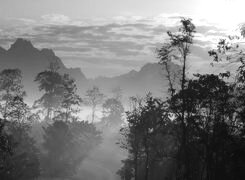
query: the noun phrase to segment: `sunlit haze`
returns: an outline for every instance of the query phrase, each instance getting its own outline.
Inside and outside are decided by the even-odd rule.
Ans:
[[[0,0],[0,180],[245,180],[245,15],[245,0]]]

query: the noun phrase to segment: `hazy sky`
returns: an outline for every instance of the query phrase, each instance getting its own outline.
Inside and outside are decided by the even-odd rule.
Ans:
[[[49,14],[62,14],[71,18],[104,18],[127,15],[148,16],[155,16],[164,13],[175,13],[192,15],[199,16],[209,19],[216,19],[220,18],[219,20],[223,21],[222,18],[226,18],[229,16],[226,14],[232,14],[233,20],[239,18],[242,14],[244,5],[243,0],[0,0],[1,4],[0,9],[0,16],[7,18],[31,18],[37,19],[44,15]]]
[[[171,13],[175,12],[182,13],[192,13],[199,9],[192,8],[194,7],[201,8],[197,6],[201,4],[198,0],[159,0],[38,0],[1,0],[1,8],[0,15],[8,17],[38,18],[43,15],[52,13],[63,14],[72,18],[81,18],[108,17],[121,15],[130,13],[139,15],[148,16],[156,15],[164,12],[167,13]]]
[[[35,46],[40,48],[45,47],[54,49],[55,53],[60,57],[67,66],[74,67],[78,65],[87,76],[92,77],[100,75],[112,76],[121,74],[133,69],[137,69],[147,62],[156,62],[156,55],[154,51],[164,40],[166,30],[174,30],[178,26],[179,16],[187,16],[193,18],[198,30],[196,37],[196,46],[194,46],[195,53],[192,55],[195,62],[192,66],[197,69],[199,65],[205,63],[204,59],[208,58],[206,52],[216,40],[228,34],[228,30],[233,29],[237,29],[239,23],[243,22],[243,15],[245,2],[242,0],[38,0],[0,0],[0,45],[6,48],[18,37],[22,37],[31,40]]]

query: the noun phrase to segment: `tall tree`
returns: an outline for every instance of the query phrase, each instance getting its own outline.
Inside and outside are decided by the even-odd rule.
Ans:
[[[49,177],[56,178],[54,177],[65,178],[69,178],[73,176],[75,172],[75,169],[73,164],[73,160],[71,154],[71,150],[74,145],[73,136],[69,128],[68,124],[62,121],[57,121],[45,128],[44,129],[44,139],[43,146],[45,150],[46,151],[44,155],[42,164],[44,172],[44,176]]]
[[[124,108],[120,100],[115,98],[109,98],[104,102],[102,106],[103,108],[103,113],[104,115],[101,121],[107,125],[113,125],[120,126],[122,124],[123,120],[122,121],[122,116],[124,112]]]
[[[244,100],[245,94],[244,92],[245,88],[244,84],[245,80],[245,61],[243,41],[244,39],[244,24],[241,28],[241,36],[230,36],[223,38],[217,43],[217,47],[209,52],[209,54],[213,59],[213,67],[217,63],[221,62],[221,61],[225,64],[229,64],[233,63],[237,68],[236,73],[229,72],[221,73],[224,77],[230,77],[231,84],[230,85],[232,89],[232,97],[230,101],[235,111],[232,115],[232,117],[227,125],[229,129],[229,134],[228,135],[232,137],[232,141],[228,141],[231,147],[227,146],[223,149],[226,153],[228,149],[230,152],[226,154],[232,153],[232,158],[225,162],[230,166],[225,168],[230,170],[228,171],[230,172],[224,171],[224,166],[220,166],[223,168],[218,172],[223,171],[227,179],[242,179],[245,177],[245,173],[240,169],[244,169],[244,164],[245,159],[241,152],[245,150],[244,146],[245,138],[244,140],[245,124],[245,104]],[[233,163],[236,161],[235,165]]]
[[[1,101],[0,104],[0,108],[1,114],[4,119],[6,119],[8,111],[8,110],[11,106],[11,102],[13,101],[15,97],[23,98],[25,95],[25,91],[23,90],[22,79],[21,71],[18,69],[6,69],[0,72],[0,97]]]
[[[128,159],[123,162],[123,166],[118,172],[121,177],[122,178],[123,178],[127,175],[123,173],[126,173],[132,171],[133,175],[132,175],[135,180],[139,179],[138,169],[141,150],[140,151],[141,140],[140,131],[138,128],[137,124],[139,120],[140,113],[138,110],[140,109],[134,109],[133,111],[129,112],[127,112],[127,116],[128,126],[123,127],[120,129],[120,133],[122,137],[122,138],[119,143],[121,148],[125,149],[128,151],[129,155],[128,154]],[[124,163],[127,162],[129,163]]]
[[[178,31],[179,32],[174,33],[169,31],[167,33],[169,37],[169,42],[163,45],[158,51],[158,55],[160,59],[160,64],[164,64],[167,69],[171,95],[173,97],[177,89],[174,89],[174,85],[168,67],[168,63],[174,60],[178,60],[182,65],[181,80],[180,85],[180,89],[183,93],[186,87],[187,79],[186,75],[187,69],[187,61],[190,54],[190,48],[193,43],[193,39],[195,31],[195,26],[190,19],[185,19],[184,17],[181,21],[181,26]],[[181,112],[172,112],[177,116],[177,120],[181,130],[179,133],[181,133],[180,145],[179,150],[183,154],[182,158],[178,161],[179,163],[178,167],[181,179],[190,179],[190,173],[187,147],[188,145],[188,129],[187,131],[188,122],[186,118],[187,117],[186,100],[187,102],[186,96],[183,94],[181,96],[181,104],[179,107],[181,110]]]
[[[121,133],[124,138],[121,143],[121,147],[126,149],[129,152],[128,159],[122,162],[124,166],[122,168],[119,172],[122,178],[126,176],[123,172],[127,173],[132,172],[135,179],[144,179],[146,180],[154,178],[156,167],[158,166],[166,160],[167,156],[170,146],[168,139],[173,139],[169,135],[169,130],[171,126],[171,122],[168,116],[166,109],[165,103],[158,99],[152,97],[148,95],[144,103],[134,110],[127,113],[128,126],[121,129]]]
[[[87,122],[81,121],[75,121],[77,120],[71,122],[55,120],[54,123],[49,125],[48,127],[44,128],[44,140],[43,145],[45,152],[42,159],[42,166],[44,171],[42,175],[46,177],[59,178],[72,178],[76,173],[81,163],[88,154],[95,146],[99,144],[101,140],[100,133],[96,129],[94,125]]]
[[[63,80],[62,75],[60,75],[58,71],[59,67],[57,63],[51,63],[49,68],[45,71],[41,72],[36,76],[35,80],[39,85],[39,89],[40,91],[44,91],[44,93],[41,98],[34,102],[34,107],[37,108],[41,108],[46,112],[45,117],[47,120],[51,120],[55,115],[55,112],[59,107],[61,103],[63,95],[64,89],[63,84]]]
[[[64,74],[62,78],[63,92],[63,94],[61,98],[61,102],[60,106],[56,112],[57,114],[55,118],[56,119],[62,120],[69,121],[75,120],[77,118],[76,115],[80,110],[80,106],[82,102],[82,101],[81,97],[77,94],[77,87],[74,79],[70,78],[71,77],[67,74]]]
[[[99,104],[101,104],[104,98],[104,94],[100,92],[99,88],[95,86],[94,85],[92,89],[88,89],[86,93],[86,99],[87,105],[88,103],[91,107],[92,111],[92,123],[94,122],[96,109]]]
[[[1,131],[7,136],[7,146],[11,149],[11,153],[5,153],[4,158],[1,158],[1,165],[0,176],[4,179],[9,180],[20,179],[20,180],[37,178],[39,174],[39,168],[38,151],[35,146],[33,139],[29,135],[31,116],[30,108],[28,107],[23,98],[25,94],[23,87],[21,83],[21,74],[20,70],[14,69],[8,69],[2,71],[0,75],[1,99],[0,99],[2,107],[1,110],[3,119],[5,126],[1,127]]]
[[[5,165],[6,157],[10,156],[12,153],[13,146],[12,141],[12,136],[6,133],[6,127],[7,121],[2,119],[0,119],[0,175],[5,169]]]
[[[88,156],[89,152],[93,149],[99,144],[100,144],[102,140],[101,136],[101,132],[97,130],[94,124],[84,121],[80,121],[76,120],[74,121],[69,123],[70,130],[72,133],[74,138],[73,139],[73,140],[75,143],[73,147],[71,148],[73,156],[74,162],[76,164],[76,168],[78,168],[82,161]]]
[[[117,171],[117,173],[121,178],[123,180],[130,180],[134,177],[133,172],[132,164],[133,164],[131,160],[129,159],[125,159],[127,160],[122,160],[122,164],[123,164],[122,168]]]

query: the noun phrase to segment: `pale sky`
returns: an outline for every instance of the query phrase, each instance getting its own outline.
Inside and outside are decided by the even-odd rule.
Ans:
[[[199,16],[209,19],[218,19],[222,21],[222,17],[227,17],[231,15],[233,19],[238,17],[240,20],[243,13],[245,3],[241,0],[0,0],[1,5],[0,8],[0,16],[7,18],[24,18],[37,19],[44,15],[49,14],[61,14],[67,16],[71,18],[79,19],[84,18],[104,18],[127,15],[146,16],[155,16],[164,13],[172,13],[185,14]]]
[[[121,15],[130,13],[138,15],[147,16],[154,16],[163,13],[171,13],[175,12],[180,13],[192,13],[196,11],[193,7],[201,8],[199,6],[200,2],[197,0],[139,0],[1,0],[0,14],[1,16],[10,17],[37,18],[45,14],[63,14],[72,18],[89,18],[108,17]]]
[[[18,37],[22,37],[31,40],[35,46],[40,47],[53,48],[55,52],[68,67],[81,67],[82,71],[89,77],[102,76],[112,76],[121,74],[133,69],[138,69],[147,62],[156,62],[156,55],[154,51],[164,40],[166,31],[176,29],[179,21],[179,16],[187,16],[192,18],[197,27],[196,44],[193,58],[197,63],[191,65],[197,69],[199,65],[205,63],[204,59],[208,58],[206,52],[212,45],[216,41],[226,35],[232,30],[237,29],[239,24],[245,21],[244,12],[245,0],[0,0],[0,46],[7,48]]]

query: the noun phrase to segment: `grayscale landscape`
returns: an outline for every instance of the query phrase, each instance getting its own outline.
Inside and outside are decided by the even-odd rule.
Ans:
[[[243,10],[245,3],[241,0],[185,0],[152,0],[93,0],[89,1],[83,0],[21,0],[0,0],[0,180],[245,180],[245,174],[245,22]]]

